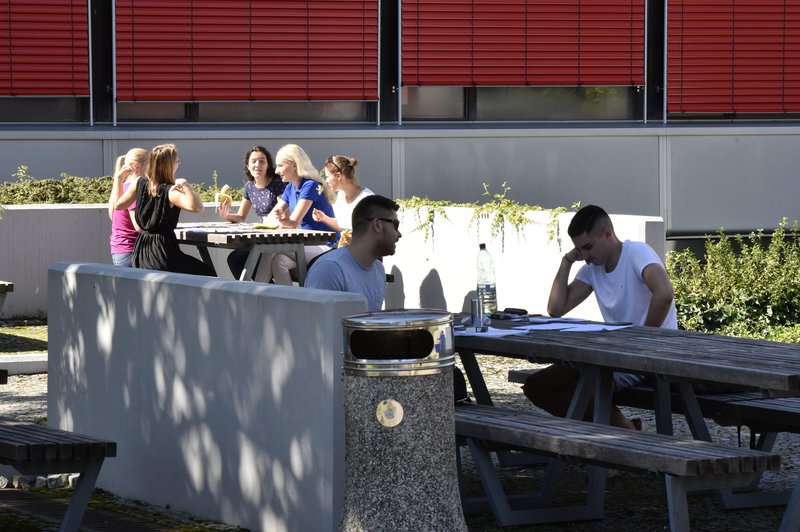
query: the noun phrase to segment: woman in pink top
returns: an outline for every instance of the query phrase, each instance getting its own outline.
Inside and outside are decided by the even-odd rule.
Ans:
[[[111,200],[120,196],[127,188],[136,183],[140,176],[145,176],[149,162],[149,151],[141,148],[133,148],[124,155],[117,158],[111,194],[109,201],[109,214],[112,224],[110,239],[110,246],[113,265],[132,267],[132,258],[134,246],[139,230],[135,220],[135,202],[124,210],[115,210]]]

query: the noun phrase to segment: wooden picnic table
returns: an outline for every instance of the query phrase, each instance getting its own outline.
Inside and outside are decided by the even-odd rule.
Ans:
[[[298,282],[302,287],[307,270],[307,264],[304,251],[304,246],[323,245],[336,240],[336,232],[284,228],[272,229],[256,228],[258,224],[219,222],[206,222],[204,223],[180,223],[176,229],[175,234],[179,243],[196,246],[203,261],[213,268],[208,248],[240,249],[249,249],[249,254],[240,280],[253,280],[259,257],[265,253],[289,252],[295,254],[298,274]]]
[[[531,330],[526,333],[499,337],[486,334],[464,336],[456,333],[453,346],[460,356],[477,402],[481,404],[492,405],[491,397],[483,379],[475,354],[486,354],[527,360],[540,363],[563,363],[580,369],[582,375],[568,412],[569,417],[580,418],[589,402],[591,390],[595,389],[595,422],[609,423],[613,390],[612,375],[615,370],[652,376],[654,383],[654,398],[657,432],[672,435],[672,417],[671,388],[677,393],[693,437],[711,442],[710,434],[696,397],[692,382],[706,382],[739,385],[762,390],[765,395],[800,396],[800,345],[724,336],[712,334],[647,327],[629,327],[616,330],[588,331]],[[781,530],[793,530],[800,526],[800,479],[797,479]],[[500,327],[510,327],[515,324],[504,323]]]

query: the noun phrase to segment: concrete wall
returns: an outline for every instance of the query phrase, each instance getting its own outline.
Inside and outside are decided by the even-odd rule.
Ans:
[[[367,310],[362,298],[349,294],[229,281],[92,264],[57,263],[49,271],[49,303],[48,425],[117,441],[118,457],[106,460],[97,485],[114,493],[255,530],[282,531],[331,531],[337,528],[342,506],[344,471],[341,318]]]
[[[14,282],[15,290],[7,295],[0,317],[29,317],[45,315],[47,302],[47,268],[52,262],[67,261],[80,261],[104,263],[111,263],[109,245],[110,223],[105,205],[25,205],[4,207],[0,221],[0,280]],[[218,215],[209,203],[203,214],[198,215],[182,212],[180,221],[219,220]],[[213,256],[218,274],[230,277],[223,252],[214,250]],[[189,246],[184,250],[196,255],[196,248]]]
[[[262,144],[274,152],[285,143],[296,142],[304,147],[318,166],[333,152],[358,156],[360,180],[375,192],[392,197],[424,196],[471,203],[482,199],[483,182],[490,184],[492,192],[501,192],[501,182],[510,184],[509,198],[546,207],[569,206],[576,202],[600,204],[610,212],[663,217],[668,236],[713,234],[719,227],[739,231],[775,227],[782,217],[797,218],[800,192],[796,184],[796,169],[800,167],[800,128],[796,125],[693,125],[629,124],[582,127],[567,125],[532,127],[512,124],[494,127],[473,124],[406,126],[320,126],[316,127],[192,126],[4,126],[0,131],[0,181],[9,179],[18,166],[26,164],[34,177],[55,177],[65,172],[75,175],[109,175],[116,156],[135,146],[151,147],[162,142],[175,142],[181,152],[181,176],[208,184],[215,169],[219,174],[219,183],[241,186],[243,153],[252,143]]]
[[[492,256],[496,272],[498,308],[523,308],[532,313],[545,314],[549,291],[563,255],[573,247],[566,230],[574,213],[562,214],[553,220],[547,212],[528,212],[529,222],[519,234],[507,223],[501,233],[493,236],[488,220],[470,224],[474,209],[462,208],[447,208],[447,219],[437,215],[432,235],[426,240],[424,232],[412,230],[420,223],[415,213],[404,213],[400,216],[402,237],[398,243],[396,254],[383,260],[387,271],[395,274],[395,281],[387,286],[385,308],[431,308],[446,309],[452,312],[469,312],[471,299],[476,296],[477,256],[480,243],[485,243]],[[665,251],[664,226],[662,219],[625,215],[611,215],[619,238],[648,242],[663,259]],[[602,319],[593,295],[569,315],[595,319]],[[577,264],[572,270],[573,277],[578,269]]]
[[[473,208],[447,208],[447,219],[437,219],[431,236],[426,240],[424,231],[417,229],[424,213],[400,212],[402,238],[394,256],[385,258],[386,269],[396,274],[396,281],[387,287],[386,308],[436,308],[454,311],[469,310],[469,299],[475,295],[477,244],[485,242],[497,263],[498,301],[501,306],[525,308],[532,312],[544,313],[551,282],[561,257],[571,243],[566,231],[571,214],[560,215],[555,226],[556,238],[550,239],[550,214],[531,211],[529,224],[518,234],[510,225],[494,237],[487,220],[470,225]],[[110,262],[108,247],[109,223],[105,206],[51,206],[9,206],[0,225],[0,250],[13,250],[0,252],[0,278],[16,285],[2,307],[2,317],[41,316],[46,314],[48,288],[45,276],[50,264],[63,261]],[[664,223],[658,218],[622,215],[612,215],[618,234],[623,238],[646,241],[664,257]],[[210,252],[220,278],[231,279],[226,260],[228,250],[211,248]],[[181,220],[219,219],[209,204],[201,216],[182,213]],[[596,306],[592,303],[574,310],[581,315],[596,315]],[[197,255],[195,246],[183,246],[184,251]]]

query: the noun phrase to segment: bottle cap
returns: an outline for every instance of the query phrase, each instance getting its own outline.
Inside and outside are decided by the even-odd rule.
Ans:
[[[479,249],[483,250],[487,248],[486,247],[485,243],[480,243],[479,245]]]

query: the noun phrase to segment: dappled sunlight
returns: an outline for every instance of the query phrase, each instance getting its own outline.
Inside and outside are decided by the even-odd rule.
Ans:
[[[218,445],[214,440],[213,432],[207,424],[201,424],[187,430],[180,438],[181,453],[190,480],[195,491],[200,492],[207,489],[217,497],[222,488],[222,454]]]
[[[261,490],[262,486],[262,479],[269,467],[263,461],[256,447],[250,439],[244,434],[239,434],[239,458],[238,479],[242,492],[243,497],[249,502],[253,504],[257,504],[261,502],[262,496]]]
[[[363,303],[355,296],[328,306],[304,289],[91,265],[76,271],[78,289],[52,313],[59,345],[51,345],[61,369],[53,372],[55,422],[89,434],[101,434],[119,442],[118,457],[105,463],[99,485],[114,492],[126,492],[142,499],[256,529],[261,525],[266,530],[300,530],[329,519],[342,502],[335,485],[343,478],[343,416],[341,412],[341,316],[363,312]]]
[[[189,394],[182,380],[177,376],[175,376],[171,387],[172,393],[170,413],[174,423],[179,425],[183,421],[191,421],[193,417],[192,414],[192,402]]]
[[[306,433],[299,437],[295,436],[292,440],[290,446],[290,462],[293,475],[298,479],[303,479],[307,471],[314,468],[314,456],[311,436]]]

